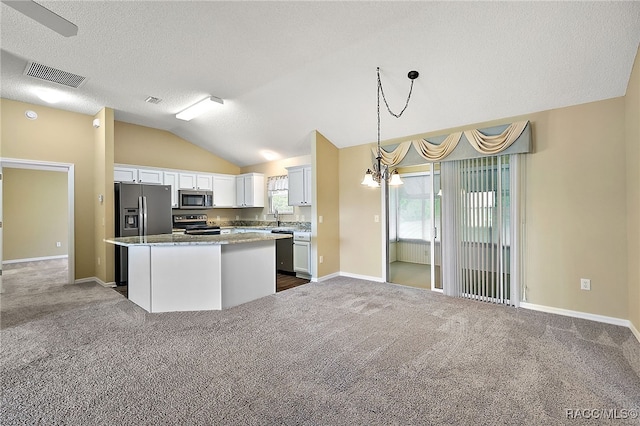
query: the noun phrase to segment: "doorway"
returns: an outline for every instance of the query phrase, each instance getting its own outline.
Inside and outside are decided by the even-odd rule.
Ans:
[[[0,163],[0,224],[0,256],[7,271],[12,268],[6,266],[15,263],[49,261],[66,258],[66,277],[62,279],[67,283],[71,284],[75,282],[74,231],[74,164],[47,162],[32,160],[1,158]],[[53,244],[56,250],[50,251],[45,248],[36,249],[30,252],[28,248],[11,246],[9,253],[3,245],[5,240],[11,236],[12,241],[17,241],[21,232],[26,232],[36,228],[33,223],[55,226],[47,216],[52,213],[47,208],[47,202],[40,197],[33,196],[39,188],[38,184],[28,184],[29,187],[19,188],[20,185],[28,182],[11,182],[12,188],[17,194],[7,194],[7,176],[12,179],[21,179],[27,175],[30,179],[37,179],[38,172],[48,173],[63,174],[62,183],[64,195],[56,195],[64,197],[63,203],[65,210],[62,225],[66,228],[63,236],[46,236],[53,239],[44,244]],[[3,203],[4,198],[12,197],[11,211],[7,211],[8,203]],[[0,292],[4,292],[2,274],[0,272]],[[24,227],[16,233],[16,226]],[[7,256],[11,257],[8,264],[6,260]],[[28,200],[36,203],[30,206]],[[5,225],[9,219],[9,228]],[[21,214],[26,214],[23,221]],[[20,212],[24,205],[25,210]]]
[[[441,226],[440,180],[439,163],[419,167],[420,171],[413,171],[409,168],[400,172],[403,185],[385,187],[386,194],[385,198],[387,223],[387,260],[386,281],[397,284],[438,291],[442,291],[441,259],[441,246],[440,242]]]

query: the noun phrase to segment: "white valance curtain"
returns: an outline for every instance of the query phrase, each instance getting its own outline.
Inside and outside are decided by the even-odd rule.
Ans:
[[[526,120],[509,124],[503,131],[495,135],[486,134],[478,129],[472,129],[447,135],[442,142],[438,144],[430,142],[426,139],[420,139],[401,143],[391,150],[381,148],[381,163],[391,167],[400,164],[407,155],[412,146],[421,158],[431,162],[446,161],[448,156],[453,153],[463,139],[480,155],[496,155],[508,149],[523,133],[530,122]],[[374,157],[378,154],[374,147],[372,150]]]
[[[288,175],[282,175],[280,176],[272,176],[267,178],[267,187],[268,191],[288,190]]]

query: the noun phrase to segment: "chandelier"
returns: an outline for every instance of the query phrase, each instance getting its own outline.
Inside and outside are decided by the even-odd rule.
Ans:
[[[386,99],[383,89],[380,76],[380,68],[377,66],[377,154],[372,169],[367,169],[363,180],[360,184],[372,187],[379,187],[382,180],[389,183],[387,184],[393,186],[404,184],[403,183],[397,170],[390,171],[387,165],[382,164],[382,158],[380,142],[380,96],[381,94],[387,109],[390,114],[396,118],[400,118],[408,106],[412,91],[414,81],[420,74],[416,71],[410,71],[407,76],[411,81],[409,92],[404,108],[397,114],[392,112]]]

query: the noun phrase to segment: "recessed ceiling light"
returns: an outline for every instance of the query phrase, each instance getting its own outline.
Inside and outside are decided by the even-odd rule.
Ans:
[[[38,115],[35,111],[31,110],[27,110],[26,112],[25,110],[25,115],[27,119],[32,120],[33,120],[37,119]]]
[[[53,104],[58,103],[66,97],[63,93],[55,90],[38,88],[34,90],[35,94],[42,100],[48,103]]]

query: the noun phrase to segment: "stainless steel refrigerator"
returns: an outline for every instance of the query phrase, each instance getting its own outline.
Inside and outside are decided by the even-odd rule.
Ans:
[[[172,234],[171,185],[154,185],[116,182],[115,187],[115,237],[138,236],[165,234]],[[115,280],[117,285],[126,285],[128,280],[128,252],[126,247],[115,246]]]

